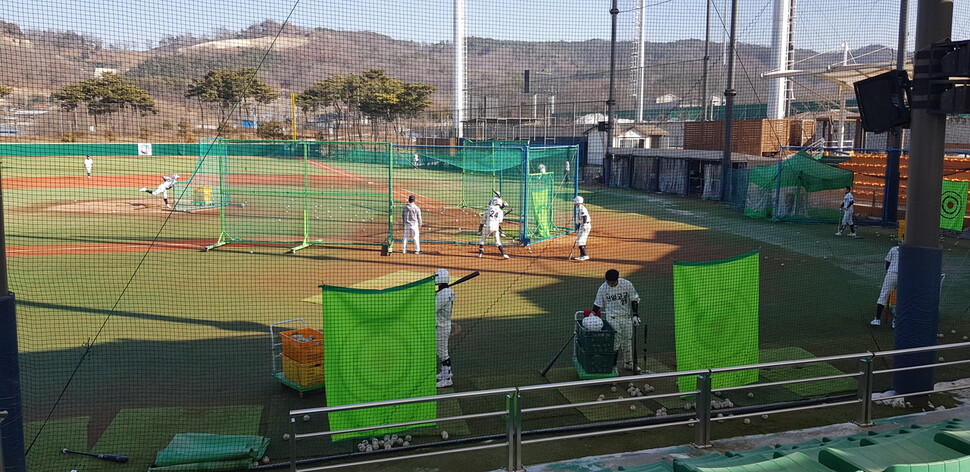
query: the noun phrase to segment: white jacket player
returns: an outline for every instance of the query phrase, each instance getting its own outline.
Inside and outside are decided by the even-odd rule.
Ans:
[[[508,259],[509,257],[505,252],[500,237],[500,233],[499,226],[504,219],[504,213],[500,205],[490,205],[485,212],[479,247],[478,257],[482,257],[484,253],[484,247],[487,237],[494,234],[495,242],[503,258]]]
[[[576,245],[579,247],[581,256],[575,259],[583,261],[589,259],[586,248],[587,239],[591,229],[591,220],[589,212],[583,204],[584,200],[582,196],[576,196],[573,201],[576,208],[576,218],[577,225],[576,238]]]
[[[84,160],[83,163],[87,177],[88,178],[92,178],[93,169],[94,165],[94,161],[89,154]]]
[[[163,181],[153,192],[146,187],[142,187],[139,191],[145,192],[155,196],[162,195],[166,208],[172,208],[168,199],[168,190],[173,188],[180,176],[177,174],[173,174],[170,176],[162,176]]]
[[[402,253],[407,253],[408,238],[410,237],[414,239],[415,254],[421,254],[420,243],[420,228],[423,224],[422,214],[421,210],[415,202],[416,198],[413,194],[408,197],[408,202],[404,207],[402,211],[402,220],[404,227]]]
[[[615,330],[614,345],[618,352],[618,360],[628,370],[634,370],[633,360],[635,355],[632,351],[632,337],[634,333],[634,328],[640,324],[638,313],[638,306],[640,298],[632,283],[625,279],[619,277],[619,271],[610,268],[605,275],[605,281],[598,289],[594,300],[593,311],[599,314],[602,310],[602,315]]]
[[[853,218],[854,212],[854,199],[850,186],[845,186],[845,194],[840,208],[843,212],[842,218],[836,236],[842,236],[844,228],[848,226],[850,230],[849,235],[851,237],[856,237],[856,229]]]
[[[449,288],[450,274],[446,269],[437,269],[435,276],[435,282],[439,288],[435,297],[436,315],[436,352],[441,368],[436,377],[438,388],[448,387],[453,385],[450,356],[448,350],[448,345],[452,327],[451,319],[455,298],[454,290]]]
[[[876,314],[874,319],[869,323],[874,326],[880,326],[884,309],[888,303],[891,292],[895,290],[898,282],[899,246],[894,244],[887,253],[885,259],[886,271],[881,289],[877,302]]]

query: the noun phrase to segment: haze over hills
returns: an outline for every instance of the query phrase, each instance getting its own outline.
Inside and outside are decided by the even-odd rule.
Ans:
[[[67,31],[23,31],[18,25],[0,21],[0,52],[6,65],[0,71],[0,84],[15,88],[15,97],[36,103],[58,88],[95,76],[97,69],[112,69],[133,80],[159,100],[184,102],[184,92],[191,83],[212,68],[260,67],[259,77],[284,94],[303,91],[307,87],[334,74],[347,75],[370,69],[384,69],[392,78],[435,85],[435,108],[448,109],[451,100],[453,47],[451,43],[423,43],[393,39],[376,33],[342,31],[281,25],[273,21],[264,21],[239,32],[223,32],[217,37],[196,37],[189,34],[165,39],[154,49],[140,51],[105,47],[99,39]],[[467,38],[467,91],[474,108],[487,99],[489,106],[516,106],[533,98],[523,92],[523,70],[549,71],[540,87],[555,94],[557,104],[602,102],[607,95],[610,42],[598,39],[570,42],[530,42]],[[645,48],[646,80],[644,97],[671,95],[696,102],[700,100],[705,46],[702,40],[684,40],[666,43],[648,43]],[[760,45],[739,44],[736,82],[739,103],[764,103],[768,83],[758,75],[772,69],[770,50]],[[622,105],[632,103],[632,43],[618,43],[617,62],[618,103]],[[720,56],[721,44],[710,44],[709,95],[720,95],[723,88],[725,68]],[[814,57],[813,64],[826,65],[841,62],[841,54],[798,50],[796,58]],[[866,62],[892,61],[893,51],[874,47],[852,52],[856,56],[866,53]],[[817,99],[815,91],[795,90],[796,98]],[[814,80],[806,81],[811,87],[832,88]]]

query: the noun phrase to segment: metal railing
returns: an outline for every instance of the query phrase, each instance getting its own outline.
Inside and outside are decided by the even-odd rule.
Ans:
[[[691,425],[696,426],[693,445],[702,448],[711,446],[711,427],[713,421],[739,420],[765,414],[783,414],[822,408],[858,405],[857,425],[871,427],[874,377],[899,372],[968,364],[970,360],[948,361],[900,368],[874,369],[874,361],[895,356],[949,350],[970,349],[970,342],[925,347],[861,353],[709,369],[663,373],[652,373],[629,376],[504,388],[357,404],[290,410],[289,415],[289,433],[283,438],[289,442],[291,471],[310,472],[498,448],[505,448],[507,456],[505,467],[508,471],[523,471],[522,452],[524,446],[540,444],[545,442]],[[713,416],[712,411],[712,376],[723,373],[846,361],[858,361],[858,372],[781,381],[763,382],[734,387],[718,388],[716,394],[723,395],[735,391],[843,379],[855,379],[858,384],[857,392],[836,397],[822,397],[803,402],[771,403],[754,407],[732,408],[729,416]],[[505,434],[439,441],[429,444],[308,459],[297,459],[300,440],[391,428],[403,428],[455,421],[505,417]],[[346,429],[298,432],[297,424],[313,417],[336,412],[462,399],[494,397],[504,397],[505,408],[486,412]],[[523,431],[523,416],[550,411],[680,397],[694,395],[696,399],[694,412],[665,417],[600,423],[538,431]],[[695,376],[697,389],[577,403],[569,403],[523,408],[522,397],[530,397],[551,390],[630,382],[652,381]],[[878,397],[879,401],[966,389],[965,384],[954,387]],[[341,463],[319,464],[337,460],[348,460]],[[538,437],[523,439],[523,435]]]

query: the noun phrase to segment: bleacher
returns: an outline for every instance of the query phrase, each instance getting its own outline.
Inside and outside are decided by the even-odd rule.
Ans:
[[[926,424],[912,424],[879,431],[874,430],[834,437],[806,435],[801,442],[772,444],[740,450],[724,450],[717,452],[687,446],[672,454],[645,454],[638,456],[641,460],[619,460],[615,457],[587,458],[580,463],[564,463],[528,469],[542,471],[549,470],[566,471],[687,472],[970,472],[970,419],[954,417],[943,421]]]

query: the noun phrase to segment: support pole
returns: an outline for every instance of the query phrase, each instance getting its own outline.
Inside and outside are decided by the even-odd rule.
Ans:
[[[607,103],[607,137],[604,151],[603,168],[603,184],[610,185],[612,180],[612,167],[614,156],[610,150],[613,145],[615,124],[616,120],[614,115],[615,95],[616,50],[617,32],[618,0],[612,0],[612,5],[610,10],[611,18],[610,66],[609,75],[609,87]]]
[[[906,236],[899,252],[898,312],[896,318],[894,349],[903,349],[937,345],[940,276],[942,269],[942,251],[939,245],[939,231],[946,116],[938,111],[940,90],[930,80],[930,71],[940,61],[931,54],[931,46],[935,43],[948,40],[952,31],[953,0],[919,0],[917,16],[911,125],[911,157],[909,165]],[[903,394],[934,389],[933,368],[894,372],[893,386],[897,393]],[[921,365],[932,365],[935,360],[933,352],[895,355],[894,368]]]
[[[0,295],[0,348],[0,410],[6,410],[6,417],[0,425],[0,455],[3,459],[0,468],[3,472],[26,472],[22,405],[22,394],[20,384],[18,334],[16,320],[16,303],[14,294],[9,291],[7,272],[5,235],[2,196],[2,187],[0,187]]]
[[[734,97],[738,94],[734,87],[734,68],[735,58],[738,0],[732,0],[730,32],[727,71],[727,83],[724,91],[725,99],[725,117],[723,153],[721,163],[721,202],[730,202],[731,192],[731,182],[733,118]]]
[[[887,159],[885,177],[885,189],[883,198],[882,219],[883,225],[890,225],[898,221],[898,203],[900,176],[899,170],[901,151],[903,144],[904,129],[900,127],[891,128],[887,137]],[[905,65],[907,32],[908,26],[908,0],[900,0],[900,8],[896,64],[896,70],[903,70]]]

